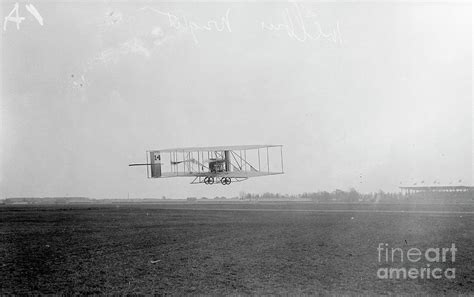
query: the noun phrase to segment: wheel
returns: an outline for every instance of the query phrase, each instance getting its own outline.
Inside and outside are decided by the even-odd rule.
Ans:
[[[204,182],[207,186],[209,184],[209,180],[210,176],[209,178],[208,176],[204,178]]]
[[[210,185],[214,184],[214,178],[209,176],[205,178],[209,179],[208,180],[208,183],[206,184]]]
[[[221,179],[221,183],[224,185],[229,185],[231,182],[231,178],[227,177],[224,177]]]

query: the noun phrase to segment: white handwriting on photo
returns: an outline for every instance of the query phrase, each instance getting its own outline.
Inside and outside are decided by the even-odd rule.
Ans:
[[[301,3],[292,2],[290,6],[282,10],[281,19],[276,21],[260,21],[260,26],[262,31],[272,32],[276,33],[281,32],[285,33],[291,39],[300,42],[323,40],[327,40],[336,43],[342,43],[342,38],[338,21],[330,28],[323,29],[323,25],[319,22],[317,13],[305,7]],[[218,18],[210,19],[200,22],[193,20],[186,16],[175,14],[169,11],[163,11],[152,7],[146,6],[138,9],[142,11],[150,11],[166,18],[169,27],[181,32],[189,32],[195,44],[199,43],[197,33],[201,31],[211,31],[232,33],[230,18],[230,8],[226,9],[225,14]],[[20,7],[18,3],[15,3],[13,8],[10,12],[4,19],[3,29],[6,31],[8,22],[15,23],[18,31],[20,29],[20,25],[26,18],[20,15]],[[26,9],[38,22],[42,27],[44,22],[42,16],[33,4],[25,4]]]
[[[25,17],[20,17],[19,7],[19,3],[15,3],[13,8],[9,14],[4,19],[4,21],[3,30],[6,31],[8,22],[12,22],[16,24],[17,30],[21,29],[20,28],[20,24],[25,20]],[[25,7],[28,12],[36,19],[41,26],[43,26],[43,19],[39,12],[38,11],[33,4],[25,4]]]
[[[149,10],[160,15],[164,16],[168,19],[168,23],[169,27],[176,29],[177,31],[188,32],[192,35],[193,40],[197,45],[198,39],[195,32],[202,31],[214,31],[221,32],[225,31],[231,33],[232,31],[229,20],[230,9],[227,9],[225,14],[220,20],[212,19],[208,20],[201,25],[194,21],[190,20],[185,16],[179,16],[166,11],[162,11],[157,9],[146,6],[139,10]]]
[[[306,8],[301,4],[293,2],[291,8],[285,8],[282,14],[282,21],[277,23],[261,21],[261,26],[262,30],[267,31],[284,32],[292,39],[300,42],[304,42],[314,40],[314,41],[327,39],[335,43],[342,43],[342,38],[339,26],[339,22],[337,21],[334,27],[330,30],[323,30],[323,26],[319,23],[317,14],[313,11]]]

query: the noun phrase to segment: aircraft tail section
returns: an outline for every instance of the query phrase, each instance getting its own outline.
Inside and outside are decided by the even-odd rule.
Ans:
[[[161,169],[161,159],[160,152],[158,151],[151,151],[150,154],[150,159],[151,177],[153,178],[157,178],[161,177],[162,174]]]

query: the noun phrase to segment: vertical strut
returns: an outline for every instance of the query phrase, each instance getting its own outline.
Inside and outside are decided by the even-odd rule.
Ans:
[[[149,152],[150,151],[146,151],[146,164],[149,164],[150,163],[148,158]],[[146,165],[147,171],[147,178],[151,177],[149,175],[149,168],[148,166],[150,165]]]
[[[282,147],[283,146],[280,146],[281,160],[281,170],[282,174],[284,171],[283,162]]]
[[[267,146],[267,162],[268,174],[270,172],[269,167],[269,149]]]
[[[245,171],[247,171],[248,166],[247,165],[246,154],[246,150],[244,150],[244,154],[245,166]]]
[[[261,169],[260,164],[260,150],[258,147],[257,151],[258,149],[258,167],[259,165],[258,169],[259,167],[259,173]]]

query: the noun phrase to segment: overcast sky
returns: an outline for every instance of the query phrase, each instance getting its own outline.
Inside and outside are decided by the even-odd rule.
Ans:
[[[31,1],[19,2],[18,11],[23,20],[19,25],[7,20],[1,34],[1,133],[0,196],[5,197],[41,196],[142,197],[235,196],[241,191],[294,193],[355,188],[360,191],[397,191],[399,186],[434,182],[473,185],[472,82],[472,11],[470,3],[337,3],[189,3],[169,4],[146,1],[140,3],[106,2],[81,4]],[[144,168],[128,167],[129,163],[145,161],[145,150],[189,146],[236,145],[241,144],[284,144],[285,174],[254,179],[228,186],[189,185],[190,178],[148,180]],[[1,2],[2,20],[10,14],[16,2]]]

